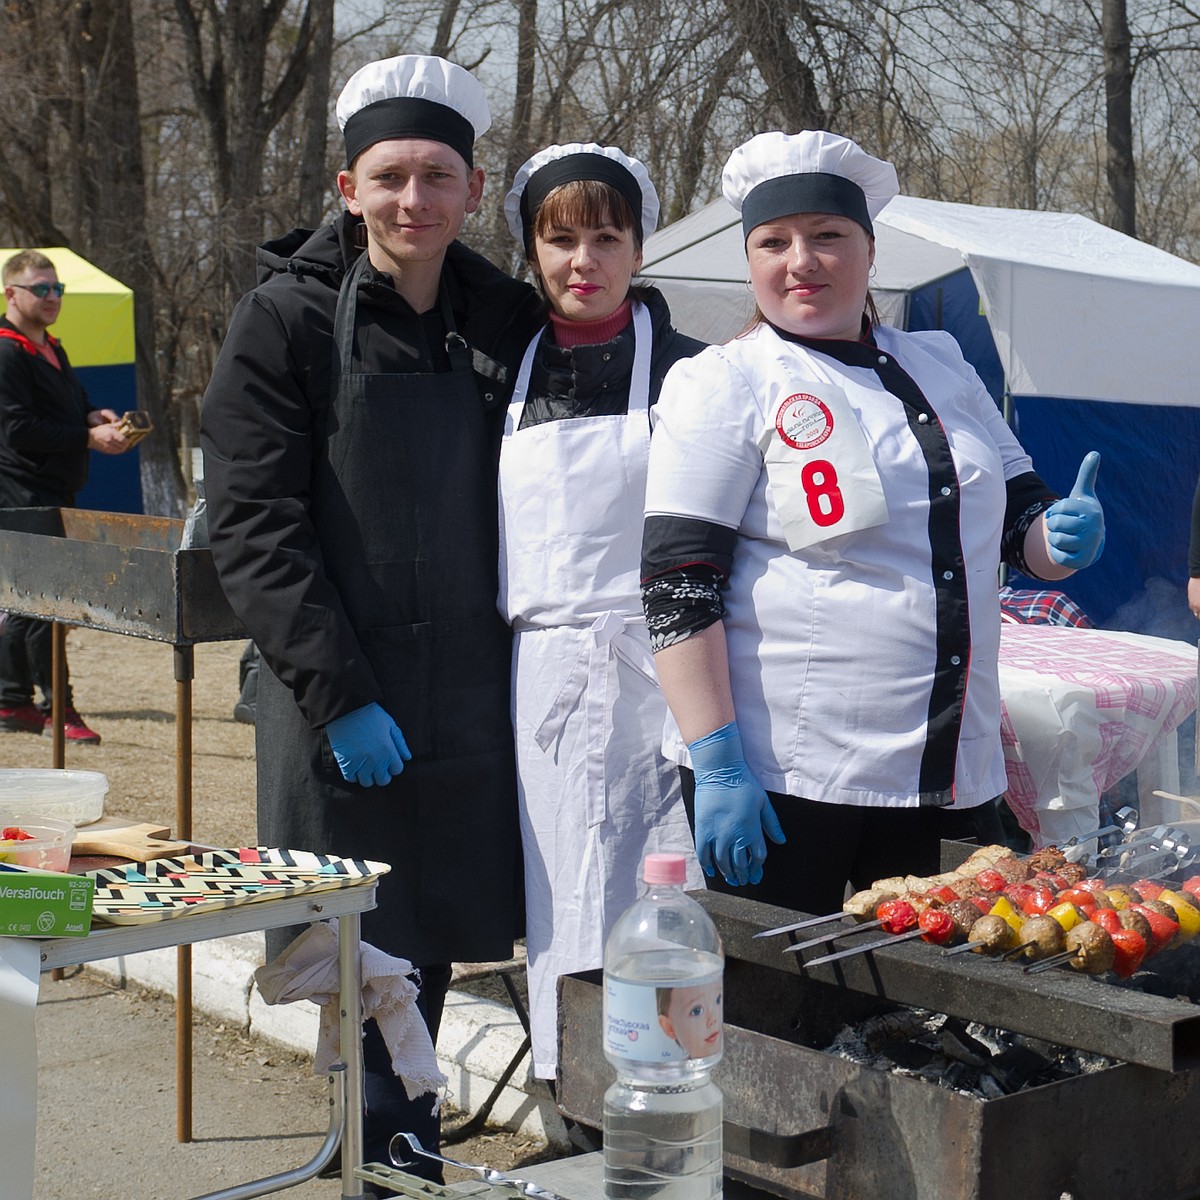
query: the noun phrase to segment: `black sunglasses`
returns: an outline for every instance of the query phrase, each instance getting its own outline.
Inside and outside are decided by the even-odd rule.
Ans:
[[[30,291],[39,299],[45,299],[52,293],[57,297],[62,297],[67,286],[61,282],[47,283],[43,282],[32,285],[12,284],[8,285]]]

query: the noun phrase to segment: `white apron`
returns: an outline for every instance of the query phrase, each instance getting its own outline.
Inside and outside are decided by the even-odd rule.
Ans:
[[[540,333],[526,351],[509,408],[500,457],[500,610],[515,628],[512,693],[525,876],[529,994],[535,1076],[552,1079],[556,1064],[556,980],[560,974],[600,967],[607,930],[638,895],[639,864],[645,853],[672,849],[690,856],[689,886],[703,887],[674,767],[659,752],[666,707],[656,680],[640,597],[639,568],[649,436],[651,324],[647,308],[634,304],[635,354],[627,414],[558,420],[518,429]]]

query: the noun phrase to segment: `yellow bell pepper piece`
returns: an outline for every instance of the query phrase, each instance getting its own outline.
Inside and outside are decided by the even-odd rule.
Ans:
[[[1200,932],[1200,911],[1178,893],[1166,888],[1157,898],[1162,902],[1167,904],[1175,911],[1180,928],[1179,938],[1184,941],[1189,940]]]
[[[1063,928],[1065,933],[1084,920],[1078,906],[1068,902],[1063,902],[1051,908],[1046,914],[1056,920]]]
[[[995,915],[1001,917],[1019,935],[1021,924],[1027,919],[1026,915],[1018,911],[1006,897],[1000,896],[995,902],[989,911],[989,915]]]

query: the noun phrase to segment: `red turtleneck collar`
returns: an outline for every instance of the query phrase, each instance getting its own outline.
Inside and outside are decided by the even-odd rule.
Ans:
[[[594,321],[578,321],[567,319],[552,311],[549,316],[556,344],[561,347],[569,347],[579,345],[597,345],[613,340],[632,321],[632,300],[628,296],[623,304],[608,317]]]

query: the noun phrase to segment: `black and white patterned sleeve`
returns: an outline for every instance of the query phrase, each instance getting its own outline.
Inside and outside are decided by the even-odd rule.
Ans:
[[[1001,543],[1001,559],[1016,570],[1033,578],[1039,578],[1030,568],[1025,558],[1024,547],[1027,534],[1039,515],[1048,509],[1058,498],[1034,471],[1030,471],[1013,477],[1006,482],[1007,500]]]
[[[644,531],[642,565],[642,594],[652,652],[688,638],[721,619],[726,612],[720,592],[731,568],[736,531],[710,522],[676,516],[652,515],[647,517]]]

